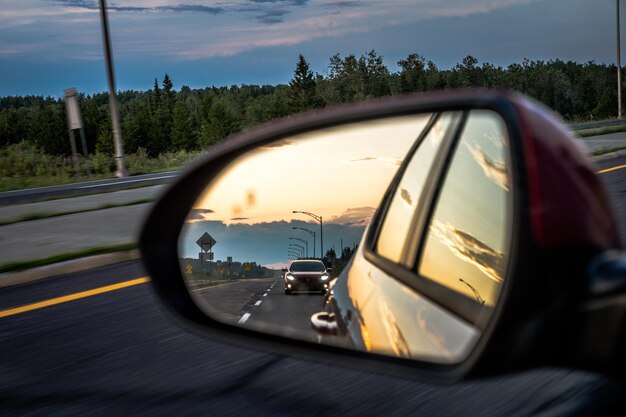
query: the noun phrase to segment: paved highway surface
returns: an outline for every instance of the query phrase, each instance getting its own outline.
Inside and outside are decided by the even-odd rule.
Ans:
[[[247,279],[197,290],[193,293],[208,307],[208,311],[221,321],[231,324],[236,324],[287,336],[294,337],[313,342],[319,342],[319,337],[311,330],[310,319],[311,315],[322,310],[324,297],[318,293],[300,291],[288,296],[284,294],[283,278],[262,278],[260,279]]]
[[[127,189],[137,185],[141,187],[169,183],[179,174],[179,171],[171,171],[152,174],[145,174],[122,178],[116,178],[90,181],[47,187],[16,190],[12,191],[0,192],[0,206],[17,203],[42,199],[56,198],[87,194],[92,193],[101,193]]]
[[[377,375],[289,358],[216,342],[181,329],[163,312],[150,287],[140,264],[134,261],[0,290],[0,415],[199,415],[305,416],[310,415],[392,416],[421,415],[591,415],[605,407],[609,401],[616,401],[624,407],[623,391],[617,392],[617,385],[603,376],[562,369],[543,369],[442,386]],[[292,298],[283,295],[279,286],[266,279],[248,292],[255,295],[238,307],[228,307],[235,318],[251,311],[250,321],[281,297],[284,302],[317,302],[319,295],[299,295]],[[626,237],[626,157],[598,163],[599,174],[610,190],[621,224],[622,238]],[[287,323],[296,305],[284,305]]]
[[[616,394],[616,384],[601,376],[558,369],[542,369],[482,380],[439,386],[303,361],[216,342],[186,331],[177,326],[160,307],[149,285],[143,282],[144,273],[139,263],[126,263],[2,290],[0,296],[1,316],[9,309],[46,300],[56,304],[0,318],[0,415],[79,415],[100,416],[123,415],[307,416],[330,415],[366,416],[449,415],[513,416],[530,415],[590,415],[606,406],[608,401],[622,398]],[[91,296],[84,296],[87,290],[95,290]]]

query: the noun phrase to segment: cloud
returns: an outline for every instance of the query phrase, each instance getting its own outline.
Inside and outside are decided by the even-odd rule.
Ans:
[[[388,165],[394,166],[398,166],[402,165],[403,159],[404,158],[396,157],[390,158],[370,157],[363,157],[365,158],[361,158],[348,161],[352,163],[357,163],[374,161],[381,162]]]
[[[311,1],[309,0],[249,0],[249,2],[257,4],[282,4],[298,6],[302,6],[306,5]]]
[[[469,150],[472,157],[481,168],[486,176],[498,186],[508,192],[510,188],[510,180],[506,165],[502,162],[491,159],[482,149],[479,145],[472,146],[466,143],[466,145]]]
[[[208,6],[197,4],[179,4],[175,5],[145,6],[121,6],[114,3],[110,3],[106,6],[108,10],[119,12],[162,12],[166,11],[206,13],[215,15],[224,12],[224,8]],[[99,5],[97,1],[83,0],[57,0],[56,2],[66,6],[82,8],[89,10],[99,10]]]
[[[443,223],[434,219],[430,227],[430,231],[434,237],[449,249],[460,259],[475,266],[489,278],[498,283],[502,283],[506,262],[504,254],[495,250],[469,233],[453,226],[448,223]]]
[[[361,1],[332,1],[325,4],[325,7],[330,8],[344,8],[359,7],[364,5],[365,4]]]
[[[230,221],[238,221],[249,220],[249,218],[245,217],[233,217],[235,218],[231,218]]]
[[[192,209],[187,217],[186,222],[189,223],[193,223],[198,222],[205,221],[209,220],[209,215],[213,213],[214,213],[214,211],[210,209]]]
[[[358,208],[349,208],[340,215],[331,217],[326,223],[331,223],[347,225],[354,226],[363,227],[367,225],[371,219],[376,209],[372,207],[360,207]]]
[[[283,17],[290,13],[285,10],[272,10],[266,12],[263,14],[256,17],[259,22],[267,24],[271,24],[280,23],[284,21]]]

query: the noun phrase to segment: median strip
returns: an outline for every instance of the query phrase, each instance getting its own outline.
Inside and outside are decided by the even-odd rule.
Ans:
[[[144,277],[132,280],[97,288],[90,290],[59,297],[6,310],[0,311],[0,318],[7,317],[27,312],[76,300],[129,287],[146,283],[150,280],[148,277]]]
[[[118,252],[130,251],[131,250],[136,249],[137,245],[133,241],[124,243],[102,246],[98,246],[77,251],[65,253],[29,261],[25,261],[13,262],[0,265],[0,273],[13,272],[21,271],[37,267],[44,266],[60,262],[82,258],[97,255]]]
[[[153,202],[154,198],[147,198],[128,202],[118,203],[106,203],[95,207],[75,210],[56,212],[37,212],[28,214],[14,219],[4,220],[0,220],[0,226],[4,226],[17,223],[29,221],[38,220],[56,217],[76,214],[107,209],[130,206]]]

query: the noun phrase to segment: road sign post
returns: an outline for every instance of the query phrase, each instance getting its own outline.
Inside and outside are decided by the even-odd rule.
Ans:
[[[211,273],[211,262],[213,259],[212,247],[218,242],[206,232],[195,242],[200,246],[202,251],[199,254],[201,265],[201,269],[204,273],[204,264],[205,260],[208,260],[208,269],[207,274],[210,275]]]

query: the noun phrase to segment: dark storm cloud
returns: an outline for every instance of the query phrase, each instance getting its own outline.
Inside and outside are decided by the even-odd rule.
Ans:
[[[235,261],[252,261],[262,264],[269,264],[287,261],[289,237],[298,236],[308,241],[309,255],[313,255],[313,240],[306,234],[292,229],[294,227],[316,228],[320,226],[302,221],[280,221],[254,224],[236,223],[227,225],[220,221],[207,221],[188,223],[181,236],[182,257],[197,257],[198,247],[195,241],[205,232],[209,233],[217,242],[213,249],[216,259],[225,259],[231,255]],[[364,230],[364,226],[350,224],[324,223],[324,250],[335,246],[337,253],[342,241],[345,246],[352,247],[359,242]],[[318,234],[315,249],[318,256],[320,247],[319,235]],[[366,208],[353,209],[359,211]]]

